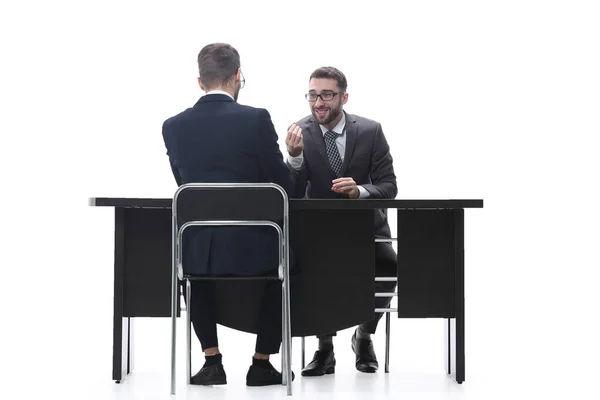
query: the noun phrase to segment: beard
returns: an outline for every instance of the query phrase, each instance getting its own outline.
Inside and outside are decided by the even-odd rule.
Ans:
[[[237,101],[239,96],[239,93],[241,89],[241,83],[242,82],[238,83],[236,89],[234,93],[234,101],[238,102]]]
[[[342,105],[340,100],[337,105],[333,107],[327,105],[323,105],[319,107],[312,107],[311,110],[313,116],[318,123],[322,125],[327,125],[334,121],[342,112]],[[316,109],[321,110],[327,110],[327,113],[325,115],[321,116],[315,111]]]

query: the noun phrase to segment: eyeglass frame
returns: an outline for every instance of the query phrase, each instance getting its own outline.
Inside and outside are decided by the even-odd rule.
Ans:
[[[310,102],[316,102],[320,97],[323,102],[334,100],[333,99],[338,95],[342,95],[346,92],[341,91],[343,92],[327,92],[319,94],[313,93],[310,92],[305,94],[305,99]],[[323,95],[332,95],[331,99],[327,100],[323,98]],[[308,97],[311,95],[315,95],[315,99],[311,101]]]
[[[240,89],[244,88],[245,84],[246,81],[244,76],[241,70],[239,71],[240,73],[241,78],[240,81]]]

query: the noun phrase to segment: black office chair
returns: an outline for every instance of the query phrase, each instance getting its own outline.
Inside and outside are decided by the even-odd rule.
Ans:
[[[385,373],[389,373],[390,335],[390,313],[399,311],[397,308],[387,307],[389,308],[374,308],[374,312],[378,312],[385,313],[385,321],[386,325],[385,332],[386,336],[385,345]],[[301,336],[301,368],[304,369],[305,365],[305,336]],[[399,293],[395,292],[375,292],[373,297],[397,297]],[[374,281],[378,282],[381,281],[397,281],[397,277],[375,277]],[[377,238],[373,241],[378,242],[390,243],[396,241],[397,238],[384,239]],[[387,209],[384,209],[384,214],[387,218]]]
[[[396,312],[399,310],[396,308],[387,307],[389,308],[375,308],[375,312],[380,312],[385,313],[385,320],[386,326],[385,330],[386,334],[385,349],[385,373],[389,373],[389,364],[390,342],[390,312]],[[398,296],[397,292],[376,292],[374,297],[394,297]],[[397,281],[397,277],[376,277],[374,281]]]
[[[389,360],[390,338],[390,312],[397,312],[397,308],[389,308],[375,308],[373,312],[378,312],[385,313],[385,319],[386,327],[385,331],[386,335],[385,348],[385,373],[389,373]],[[305,336],[301,336],[301,366],[303,370],[305,366]],[[375,297],[394,297],[398,295],[397,292],[375,292]],[[376,277],[374,281],[397,281],[397,277]]]
[[[268,183],[253,184],[239,183],[217,183],[203,184],[198,183],[182,185],[174,194],[172,209],[172,312],[171,375],[171,394],[175,395],[176,377],[176,322],[178,302],[178,279],[185,283],[186,309],[186,342],[187,384],[191,381],[191,321],[190,314],[191,280],[275,279],[279,279],[282,283],[282,384],[287,386],[287,395],[291,395],[292,374],[291,369],[291,332],[289,274],[289,207],[287,194],[279,185]],[[201,276],[184,274],[182,259],[182,239],[184,231],[191,226],[269,226],[277,231],[279,239],[279,260],[278,277],[261,276],[251,277],[245,276],[235,277]]]
[[[390,316],[391,312],[397,312],[399,308],[393,308],[389,307],[387,308],[375,308],[375,312],[380,312],[385,313],[386,322],[386,326],[385,359],[385,373],[389,373],[389,368],[390,336]],[[395,292],[376,292],[375,297],[398,297],[397,288]],[[376,277],[374,281],[390,281],[397,282],[397,276],[395,277]],[[374,240],[377,242],[390,243],[398,240],[394,238],[387,239],[379,238]],[[388,213],[388,209],[382,210],[387,219]]]

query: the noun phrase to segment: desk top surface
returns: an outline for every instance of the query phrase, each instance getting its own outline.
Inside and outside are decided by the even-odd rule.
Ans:
[[[303,209],[451,209],[474,208],[483,208],[483,199],[358,199],[354,200],[346,199],[290,199],[289,203],[292,210]],[[168,198],[115,198],[93,197],[89,199],[89,206],[108,207],[133,208],[172,208],[172,199]]]

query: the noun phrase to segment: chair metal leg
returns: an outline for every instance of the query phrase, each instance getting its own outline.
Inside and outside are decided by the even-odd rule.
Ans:
[[[286,357],[287,389],[287,395],[290,396],[292,395],[292,373],[291,368],[292,354],[291,331],[291,313],[289,275],[285,277],[284,283],[286,290],[285,289],[286,296],[285,301],[286,313],[285,311],[286,322],[285,326],[286,330]]]
[[[286,353],[287,349],[286,340],[287,342],[286,327],[286,314],[287,310],[286,303],[286,290],[285,286],[284,281],[281,282],[282,288],[282,300],[281,298],[282,306],[282,333],[281,356],[281,365],[282,381],[282,385],[287,385],[287,379],[286,366],[287,358]]]
[[[301,338],[301,364],[303,370],[305,367],[305,338],[303,335]]]
[[[176,386],[176,325],[178,298],[177,275],[175,265],[176,265],[175,252],[175,245],[173,242],[173,253],[172,278],[171,319],[172,330],[171,335],[171,375],[170,394],[175,396]]]
[[[186,360],[187,382],[188,386],[191,382],[191,312],[190,314],[191,306],[191,282],[188,280],[186,280],[186,310],[187,308],[186,315]]]
[[[386,312],[386,337],[385,358],[385,373],[389,373],[389,361],[390,355],[389,357],[390,343],[390,312]]]

